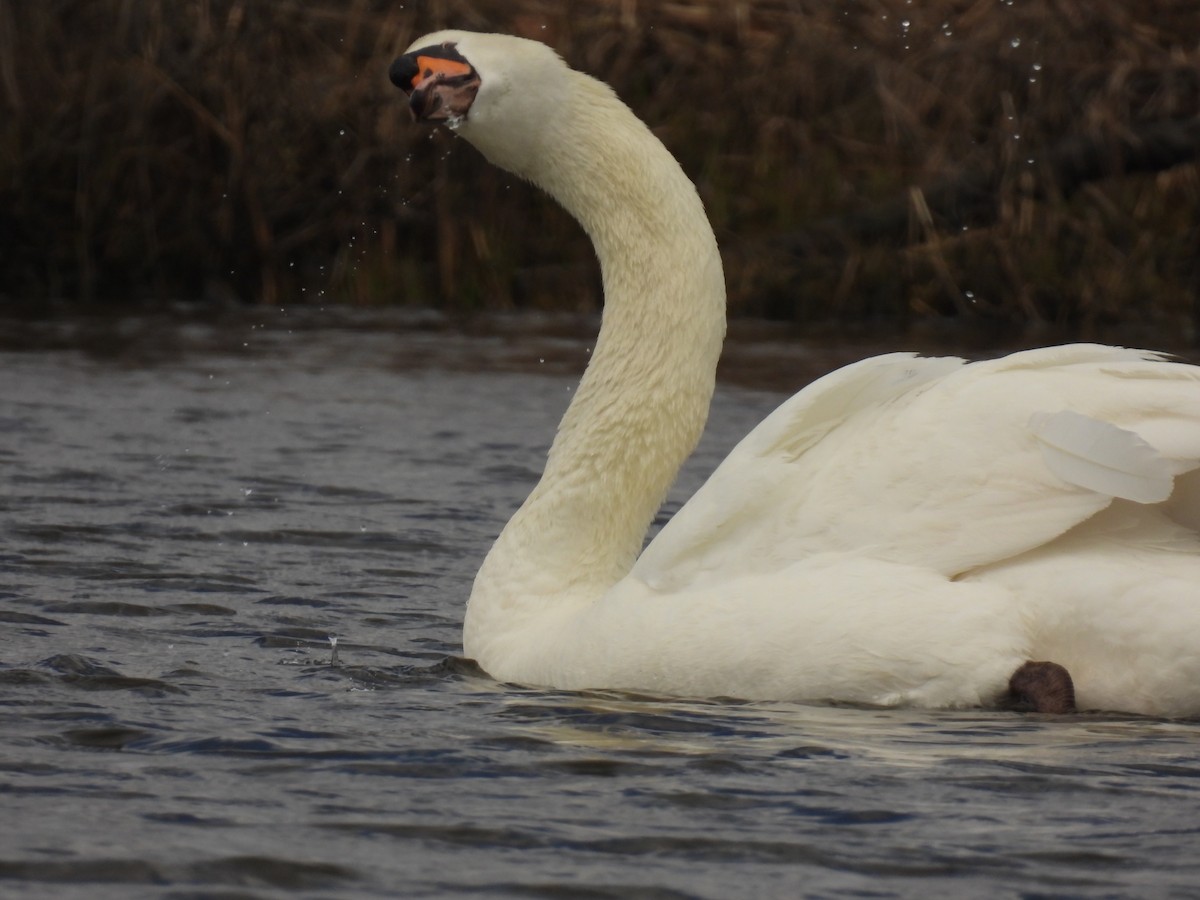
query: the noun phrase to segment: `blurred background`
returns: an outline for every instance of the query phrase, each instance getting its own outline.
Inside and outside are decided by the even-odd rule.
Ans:
[[[454,316],[517,309],[594,313],[602,298],[588,239],[551,201],[487,163],[453,134],[414,126],[386,73],[391,60],[419,35],[443,27],[510,32],[547,41],[573,65],[611,83],[681,161],[703,196],[725,253],[732,316],[790,323],[820,334],[952,335],[979,343],[1083,338],[1178,349],[1200,340],[1200,15],[1195,0],[808,0],[640,2],[636,0],[438,0],[404,3],[352,0],[0,0],[0,301],[10,315],[100,314],[191,307],[394,306],[440,309]]]

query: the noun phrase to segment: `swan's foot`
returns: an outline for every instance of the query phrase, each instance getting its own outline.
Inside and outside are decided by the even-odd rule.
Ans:
[[[1027,661],[1016,670],[1009,680],[1008,705],[1015,709],[1030,710],[1041,713],[1063,714],[1076,711],[1074,684],[1066,668],[1056,663],[1045,661]]]

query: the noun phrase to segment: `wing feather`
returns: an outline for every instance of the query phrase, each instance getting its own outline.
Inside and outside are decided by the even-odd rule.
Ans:
[[[838,552],[933,568],[951,578],[1042,545],[1108,506],[1115,496],[1155,503],[1170,495],[1175,475],[1200,466],[1200,388],[1194,368],[1165,361],[1160,355],[1089,344],[1026,351],[979,364],[894,354],[863,361],[821,378],[788,400],[745,438],[648,547],[631,573],[655,589],[677,590],[700,579],[711,582],[779,569],[819,552]]]
[[[1152,446],[1135,433],[1106,422],[1069,410],[1061,410],[1055,413],[1035,412],[1030,421],[1031,430],[1041,443],[1042,457],[1049,470],[1065,482],[1099,493],[1144,504],[1163,502],[1171,495],[1178,470]]]

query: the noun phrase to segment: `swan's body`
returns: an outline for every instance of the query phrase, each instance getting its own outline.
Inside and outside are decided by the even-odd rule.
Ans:
[[[396,80],[411,94],[418,117],[449,120],[493,162],[533,181],[557,198],[588,230],[601,263],[607,303],[593,359],[557,432],[542,479],[500,535],[476,577],[464,628],[464,651],[497,679],[570,689],[613,688],[677,695],[953,706],[994,703],[1015,670],[1028,660],[1051,659],[1072,673],[1081,706],[1174,715],[1200,714],[1200,370],[1141,352],[1085,344],[1030,351],[983,364],[891,354],[846,367],[805,388],[754,429],[639,557],[648,524],[704,426],[724,329],[724,283],[716,244],[695,190],[666,150],[604,84],[570,69],[541,44],[503,36],[446,31],[417,40]],[[437,48],[450,44],[448,74],[437,76]],[[452,83],[469,94],[434,96]]]

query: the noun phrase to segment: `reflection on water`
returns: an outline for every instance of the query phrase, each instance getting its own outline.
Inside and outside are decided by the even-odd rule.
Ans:
[[[7,896],[196,897],[509,895],[547,897],[956,896],[975,892],[1083,896],[1187,894],[1200,876],[1196,856],[1200,724],[1095,715],[1060,718],[981,712],[925,712],[541,692],[496,684],[458,656],[462,602],[488,543],[531,485],[589,343],[550,326],[525,342],[513,328],[470,337],[367,319],[317,329],[282,320],[227,329],[126,322],[118,350],[79,343],[80,322],[39,332],[42,350],[0,353],[0,624],[0,793],[0,891]],[[673,497],[674,507],[779,395],[725,385],[704,444]],[[837,356],[778,346],[769,354],[742,349],[743,370],[802,382]]]

